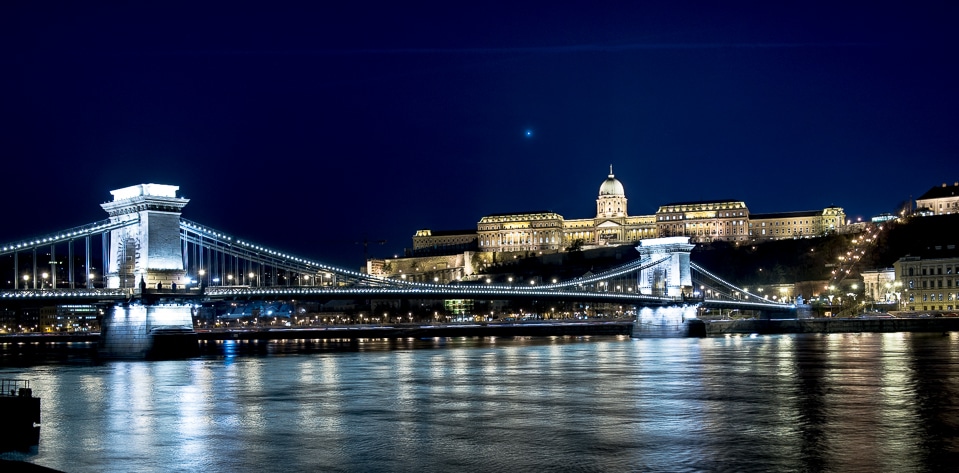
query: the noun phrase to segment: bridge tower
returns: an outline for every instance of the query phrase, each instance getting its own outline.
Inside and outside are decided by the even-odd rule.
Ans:
[[[114,200],[100,205],[109,215],[111,223],[126,223],[110,232],[109,259],[103,263],[108,288],[137,288],[142,280],[148,289],[130,303],[115,305],[103,320],[99,354],[109,357],[169,357],[194,356],[198,351],[196,335],[194,331],[190,305],[172,298],[157,306],[156,297],[175,295],[187,292],[180,229],[180,214],[189,200],[175,195],[179,186],[152,184],[141,184],[111,191]],[[180,285],[184,290],[171,292],[173,283]],[[147,292],[154,296],[153,300],[147,297]]]
[[[637,248],[641,255],[655,260],[666,258],[664,262],[642,270],[639,277],[638,285],[641,294],[672,297],[678,297],[692,292],[692,283],[690,269],[690,251],[695,245],[689,243],[689,237],[666,237],[641,240]]]
[[[155,184],[141,184],[111,191],[114,200],[100,205],[108,213],[111,222],[138,222],[111,231],[108,261],[104,262],[104,273],[109,288],[136,288],[142,279],[150,289],[156,287],[158,283],[168,289],[174,282],[184,288],[186,280],[182,253],[180,231],[180,214],[190,199],[175,196],[179,186]]]

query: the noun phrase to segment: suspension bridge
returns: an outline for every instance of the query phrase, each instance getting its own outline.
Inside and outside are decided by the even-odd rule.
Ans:
[[[0,261],[12,277],[0,293],[0,305],[41,303],[56,304],[95,302],[156,305],[158,301],[187,304],[203,301],[246,300],[275,300],[320,301],[362,299],[420,299],[533,300],[624,304],[638,308],[689,305],[705,308],[762,311],[789,311],[793,307],[749,292],[690,261],[690,251],[693,247],[685,236],[641,240],[636,247],[640,257],[618,266],[572,278],[536,284],[496,284],[480,280],[442,284],[381,277],[338,267],[283,252],[183,218],[181,212],[190,200],[176,195],[178,186],[143,184],[112,191],[113,200],[100,205],[108,213],[108,219],[2,245],[0,249]]]
[[[685,237],[670,237],[639,241],[640,258],[594,274],[536,285],[492,284],[480,281],[440,284],[374,276],[285,253],[182,218],[179,213],[189,200],[175,195],[177,186],[145,184],[113,191],[114,200],[101,206],[111,214],[109,219],[2,245],[0,257],[7,257],[13,287],[0,290],[0,301],[41,299],[52,300],[124,300],[146,293],[191,295],[212,299],[273,299],[287,297],[324,299],[351,298],[536,298],[629,303],[646,307],[694,301],[712,307],[783,310],[789,306],[749,292],[688,260],[691,246]],[[102,267],[98,276],[94,265],[98,261]]]

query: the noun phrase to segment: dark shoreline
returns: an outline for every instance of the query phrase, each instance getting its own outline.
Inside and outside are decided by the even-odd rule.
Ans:
[[[234,330],[198,330],[195,337],[200,341],[241,340],[287,340],[308,339],[331,340],[476,337],[518,337],[633,335],[634,321],[608,320],[604,321],[553,322],[450,324],[434,325],[412,324],[398,324],[390,326],[353,325],[300,328],[277,328]],[[734,334],[865,333],[914,332],[959,332],[959,318],[946,317],[914,318],[827,319],[823,318],[797,319],[755,319],[702,321],[705,327],[705,335],[698,330],[693,333],[710,337]],[[100,333],[81,334],[16,334],[0,335],[0,344],[23,344],[33,346],[76,342],[97,344],[100,340]]]
[[[632,333],[633,321],[612,321],[564,322],[494,323],[428,325],[422,324],[399,324],[388,326],[362,325],[350,325],[298,328],[285,328],[196,330],[196,338],[201,341],[230,340],[269,340],[403,338],[465,337],[556,336],[615,335],[628,335]],[[82,334],[16,334],[0,335],[0,343],[47,344],[77,342],[100,342],[100,333]]]

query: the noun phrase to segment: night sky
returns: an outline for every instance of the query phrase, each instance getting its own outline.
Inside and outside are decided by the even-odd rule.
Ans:
[[[113,189],[141,183],[175,184],[190,201],[184,217],[252,241],[320,261],[352,267],[363,264],[362,239],[388,241],[370,248],[370,256],[402,255],[416,229],[470,229],[485,214],[549,209],[569,218],[593,218],[597,192],[611,165],[626,189],[630,215],[650,214],[667,202],[732,198],[744,200],[752,213],[809,210],[837,204],[853,219],[890,211],[934,186],[959,181],[959,3],[951,1],[907,2],[823,2],[640,2],[569,6],[462,1],[427,7],[407,2],[300,2],[339,5],[306,7],[236,2],[6,2],[0,6],[0,131],[3,213],[0,244],[107,218],[99,206]]]

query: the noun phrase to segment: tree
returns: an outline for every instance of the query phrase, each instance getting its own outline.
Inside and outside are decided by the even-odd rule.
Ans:
[[[582,251],[582,249],[584,245],[584,240],[582,239],[575,239],[570,246],[566,248],[566,251],[571,252]]]

